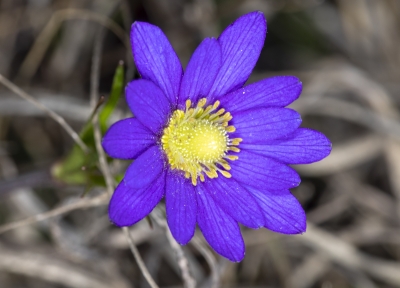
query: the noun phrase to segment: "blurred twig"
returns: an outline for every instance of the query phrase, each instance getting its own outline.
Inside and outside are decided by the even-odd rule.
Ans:
[[[195,288],[196,286],[196,281],[192,276],[190,272],[189,267],[188,259],[185,257],[184,252],[182,248],[176,241],[167,227],[165,227],[166,233],[167,238],[170,244],[176,255],[177,260],[178,262],[178,266],[180,267],[185,288]]]
[[[63,118],[48,108],[31,96],[0,74],[0,83],[1,83],[13,92],[22,98],[26,100],[45,112],[54,120],[61,125],[76,143],[80,146],[83,151],[88,152],[88,148],[85,143],[81,140],[79,136]]]
[[[207,262],[210,268],[211,272],[211,283],[210,287],[212,288],[216,288],[220,287],[220,276],[216,259],[212,252],[211,252],[200,238],[199,236],[195,235],[191,241],[191,244],[196,247],[203,256]]]
[[[71,9],[63,9],[55,12],[41,33],[36,40],[32,48],[22,64],[20,70],[20,76],[29,79],[35,74],[44,56],[47,49],[63,21],[74,18],[88,20],[100,23],[102,25],[112,31],[124,44],[129,51],[130,44],[129,39],[124,30],[113,21],[107,17],[89,10]]]
[[[311,287],[317,280],[319,278],[329,269],[331,265],[328,259],[319,253],[308,255],[303,261],[291,274],[288,280],[290,287],[302,288],[306,288]]]
[[[127,239],[132,253],[141,271],[151,287],[152,288],[158,288],[158,286],[155,282],[151,276],[144,263],[141,257],[139,252],[136,247],[133,240],[127,227],[123,227],[122,229]]]
[[[362,270],[370,274],[376,278],[389,284],[400,286],[400,264],[393,261],[382,260],[375,257],[370,256],[358,251],[354,246],[321,229],[316,227],[310,223],[308,223],[307,232],[301,236],[295,238],[300,241],[303,241],[305,244],[310,245],[327,256],[332,260],[340,264],[355,270]]]
[[[323,98],[325,99],[320,99],[307,110],[313,114],[337,117],[353,122],[363,125],[380,133],[384,133],[392,137],[397,140],[400,140],[400,125],[397,119],[386,114],[379,114],[371,110],[360,107],[360,105],[353,104],[342,100]]]
[[[21,175],[17,175],[8,179],[2,180],[0,182],[0,195],[4,196],[3,195],[10,192],[14,189],[28,186],[33,188],[38,187],[45,186],[47,187],[52,186],[56,186],[56,184],[53,180],[50,174],[48,169],[43,170],[39,170]]]
[[[166,234],[168,241],[176,256],[178,264],[182,274],[182,279],[186,288],[192,288],[196,287],[196,281],[191,274],[189,267],[188,259],[186,258],[182,248],[175,240],[172,235],[165,220],[160,216],[161,212],[158,208],[151,215],[152,219],[154,219],[157,224],[163,228]]]
[[[84,209],[92,207],[101,206],[107,204],[108,200],[108,197],[106,193],[100,195],[93,198],[78,198],[78,200],[72,203],[56,208],[55,208],[50,211],[40,214],[18,221],[13,222],[0,226],[0,234],[15,229],[36,223],[40,221],[43,221],[56,216],[80,209]]]
[[[323,161],[308,165],[296,166],[296,169],[304,175],[308,175],[319,176],[328,175],[344,171],[345,170],[350,169],[366,162],[372,159],[381,153],[384,146],[384,142],[381,136],[373,135],[366,135],[368,136],[360,137],[347,143],[335,145],[332,150],[331,154]]]
[[[91,79],[91,83],[90,102],[92,109],[95,109],[99,99],[98,89],[99,87],[100,71],[102,44],[105,34],[104,30],[101,26],[95,40],[93,55],[92,58]],[[98,116],[98,110],[96,110],[94,116],[92,120],[95,142],[96,149],[99,156],[99,161],[100,169],[105,178],[108,193],[111,197],[114,189],[114,181],[111,174],[107,161],[106,156],[101,144],[101,140],[102,136],[101,134]]]
[[[128,288],[127,284],[119,281],[117,282],[113,280],[78,266],[74,263],[70,263],[57,257],[53,254],[46,256],[45,254],[41,253],[11,249],[0,246],[0,270],[37,278],[60,285],[73,288],[83,287],[88,288],[107,288],[111,287],[116,288]]]
[[[93,111],[86,101],[84,101],[71,95],[66,95],[51,93],[44,91],[36,91],[31,93],[35,98],[39,102],[61,116],[65,119],[68,119],[81,122],[86,122],[89,116]],[[48,115],[44,111],[39,109],[35,106],[26,105],[25,99],[16,98],[10,93],[2,93],[2,96],[0,100],[0,114],[3,116],[13,116],[15,117],[22,116],[26,117],[31,116],[44,116]],[[112,123],[122,118],[122,111],[116,108],[110,118]]]

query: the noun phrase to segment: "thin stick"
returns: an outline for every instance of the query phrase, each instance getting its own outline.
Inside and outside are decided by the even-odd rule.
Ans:
[[[10,90],[22,98],[26,100],[34,105],[46,113],[54,120],[62,126],[65,130],[71,137],[81,148],[84,152],[88,152],[89,150],[88,148],[78,135],[61,116],[49,109],[41,103],[14,84],[7,79],[2,75],[0,73],[0,82]]]
[[[319,228],[307,222],[307,232],[302,235],[295,238],[296,240],[301,241],[321,252],[325,255],[329,257],[329,259],[351,269],[364,271],[376,278],[380,280],[393,285],[399,288],[400,282],[400,274],[397,272],[400,271],[400,266],[396,261],[382,260],[359,251],[357,248],[334,235]]]
[[[128,228],[127,227],[123,227],[122,229],[125,234],[129,244],[132,253],[141,271],[151,287],[152,288],[159,288],[158,286],[153,279],[144,263],[143,259],[142,259],[138,250],[134,243],[134,242]]]
[[[216,259],[212,253],[206,246],[200,238],[199,236],[195,235],[191,241],[191,244],[196,247],[198,251],[202,254],[209,266],[211,271],[211,283],[210,287],[212,288],[216,288],[220,287],[220,276],[218,271],[219,269],[218,268]]]
[[[97,104],[99,101],[99,95],[98,91],[99,87],[100,69],[101,62],[102,44],[105,34],[104,28],[100,27],[95,40],[94,49],[92,58],[91,77],[91,86],[90,101],[91,107],[95,109]],[[97,109],[92,119],[95,143],[96,149],[99,156],[99,163],[100,169],[106,181],[107,191],[109,195],[112,195],[114,188],[114,181],[107,163],[106,156],[101,144],[101,139],[102,137],[99,124],[98,117],[98,109]]]
[[[36,72],[46,52],[62,23],[66,20],[75,18],[76,19],[83,19],[98,23],[112,31],[123,43],[128,51],[130,46],[129,38],[125,31],[113,21],[109,18],[105,16],[88,10],[68,8],[68,9],[59,10],[54,13],[49,21],[37,38],[32,48],[22,64],[18,76],[30,79]]]
[[[189,263],[187,259],[184,254],[184,252],[182,248],[176,241],[173,237],[168,228],[169,227],[165,227],[166,233],[167,238],[170,244],[176,255],[177,261],[177,263],[181,270],[182,274],[182,278],[184,283],[184,287],[187,288],[195,288],[196,286],[196,281],[192,276],[190,273],[189,267]]]
[[[104,29],[101,27],[97,28],[99,29],[97,33],[96,34],[95,41],[93,49],[92,61],[91,66],[91,77],[90,100],[90,104],[92,108],[95,108],[96,104],[98,103],[99,97],[98,93],[99,87],[100,70],[101,62],[102,47],[102,43],[104,39],[105,33]]]
[[[12,230],[26,226],[58,216],[75,210],[93,207],[99,206],[107,204],[109,198],[106,193],[100,195],[93,198],[81,198],[76,202],[72,203],[56,208],[44,213],[38,214],[34,216],[23,219],[22,220],[13,222],[0,226],[0,234],[4,233],[8,231]]]
[[[166,234],[169,243],[172,249],[175,253],[177,259],[177,263],[181,271],[182,275],[182,279],[184,283],[184,288],[192,288],[196,287],[196,281],[193,277],[190,272],[189,263],[187,259],[181,246],[176,242],[171,233],[165,220],[159,214],[161,213],[160,209],[155,209],[151,215],[157,224],[163,228]]]

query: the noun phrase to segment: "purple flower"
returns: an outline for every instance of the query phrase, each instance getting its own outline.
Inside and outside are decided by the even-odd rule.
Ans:
[[[298,127],[301,123],[300,115],[295,111],[284,107],[298,98],[302,89],[302,83],[294,76],[272,77],[243,87],[256,63],[264,43],[266,32],[266,22],[262,12],[252,12],[241,17],[223,31],[219,39],[207,38],[201,43],[194,53],[184,73],[179,60],[168,40],[159,28],[148,23],[136,22],[132,25],[131,38],[135,63],[143,79],[131,81],[126,88],[126,100],[135,117],[122,120],[111,126],[103,140],[103,148],[112,157],[122,159],[136,159],[128,168],[124,178],[116,189],[109,206],[109,217],[116,226],[131,226],[148,215],[161,199],[165,197],[167,220],[173,236],[182,245],[188,243],[194,234],[196,222],[200,228],[205,238],[215,251],[232,261],[241,261],[246,253],[238,222],[253,229],[263,227],[285,234],[296,234],[306,231],[306,219],[304,211],[289,189],[300,185],[299,175],[287,164],[304,164],[321,160],[331,152],[331,143],[324,135],[316,131]]]

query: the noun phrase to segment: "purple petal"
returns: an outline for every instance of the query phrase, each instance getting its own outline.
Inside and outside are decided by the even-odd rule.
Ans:
[[[138,70],[142,77],[155,83],[165,94],[171,103],[176,104],[183,71],[179,60],[174,50],[164,33],[156,26],[142,22],[136,22],[132,24],[131,35],[131,42],[134,60]]]
[[[293,110],[285,108],[258,108],[260,109],[247,110],[232,114],[233,118],[231,122],[236,129],[235,133],[231,134],[230,138],[243,138],[243,144],[266,143],[264,141],[278,138],[293,132],[298,128],[301,123],[301,118],[300,114]]]
[[[179,94],[179,100],[180,104],[184,104],[187,99],[189,99],[196,103],[202,97],[208,96],[208,94],[214,82],[216,76],[221,66],[221,49],[217,40],[213,38],[206,38],[198,47],[191,58],[184,74]]]
[[[331,152],[332,146],[329,140],[326,136],[319,132],[314,130],[303,128],[299,128],[293,133],[281,139],[265,141],[263,144],[248,144],[244,143],[240,145],[240,148],[245,149],[258,154],[270,157],[282,162],[290,164],[306,164],[318,161],[328,156]]]
[[[231,113],[234,112],[256,108],[267,107],[285,107],[297,99],[301,93],[302,89],[302,84],[297,77],[291,76],[275,76],[277,77],[268,78],[241,88],[231,93],[225,95],[220,98],[221,106]]]
[[[231,168],[230,173],[232,174],[232,178],[245,185],[260,189],[278,190],[282,190],[295,187],[300,183],[300,178],[296,171],[286,165],[264,156],[251,153],[245,150],[242,150],[236,154],[239,158],[231,163]]]
[[[107,154],[113,158],[126,159],[134,159],[150,146],[155,144],[156,139],[154,134],[152,133],[136,119],[132,118],[128,118],[123,120],[122,120],[115,123],[111,126],[104,136],[102,141],[102,145]]]
[[[260,190],[249,188],[249,190],[255,198],[265,215],[266,222],[265,227],[273,231],[285,234],[298,234],[306,231],[306,216],[304,211],[297,199],[287,190],[275,192],[271,192],[264,189],[260,191]]]
[[[164,170],[164,164],[162,152],[158,146],[152,146],[146,151],[137,158],[128,168],[125,175],[125,180],[126,186],[137,189],[145,187],[157,179]]]
[[[203,185],[208,192],[213,198],[216,203],[228,214],[237,221],[250,228],[259,228],[263,226],[265,221],[262,213],[253,197],[237,182],[233,179],[228,179],[221,175],[215,179],[206,179]]]
[[[222,66],[219,72],[212,88],[209,94],[215,98],[242,87],[250,75],[257,61],[264,43],[266,32],[266,21],[264,16],[261,12],[257,11],[245,15],[239,18],[224,30],[218,39],[222,50]]]
[[[114,224],[121,227],[124,226],[130,226],[136,223],[148,215],[154,208],[162,198],[164,194],[165,180],[165,172],[149,185],[140,189],[134,189],[126,185],[126,179],[123,180],[117,187],[110,201],[109,208],[109,218]]]
[[[129,83],[126,88],[126,99],[130,108],[133,113],[143,125],[150,129],[153,133],[158,134],[162,128],[166,125],[171,109],[170,104],[161,90],[152,82],[147,80],[139,79],[140,80],[135,80]]]
[[[166,180],[166,193],[165,197],[166,205],[166,211],[168,224],[172,234],[179,244],[183,245],[187,244],[194,235],[196,223],[197,205],[195,190],[191,182],[182,175],[174,173],[174,171],[170,171],[167,175]]]
[[[230,216],[223,211],[214,201],[200,182],[196,187],[198,208],[197,219],[198,224],[205,238],[210,245],[216,252],[234,262],[239,262],[244,258],[245,250],[244,243],[238,223]]]

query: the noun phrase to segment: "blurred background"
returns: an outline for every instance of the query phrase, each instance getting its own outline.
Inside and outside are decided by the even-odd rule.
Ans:
[[[216,36],[237,17],[251,11],[260,10],[267,16],[268,32],[264,49],[248,83],[275,75],[295,75],[303,81],[303,95],[292,106],[302,114],[303,125],[323,132],[334,143],[330,157],[318,163],[296,167],[302,177],[302,184],[292,191],[302,204],[308,215],[308,230],[304,235],[286,236],[262,230],[242,229],[247,248],[245,259],[240,263],[230,263],[210,250],[200,233],[182,250],[171,243],[161,218],[162,206],[154,211],[153,221],[142,221],[131,228],[131,235],[151,275],[160,287],[192,287],[193,281],[200,287],[341,287],[400,287],[400,125],[399,121],[400,83],[400,0],[190,0],[0,0],[0,170],[0,288],[94,287],[149,287],[130,251],[126,235],[110,224],[107,215],[108,195],[99,158],[104,160],[104,155],[96,150],[96,142],[109,124],[130,115],[123,96],[123,86],[130,80],[139,77],[133,64],[128,37],[131,23],[137,20],[150,22],[163,28],[185,67],[194,50],[204,37]],[[79,134],[92,152],[85,154],[52,116],[23,98],[32,97],[62,117]],[[129,162],[108,160],[112,175],[118,178]],[[90,118],[103,101],[102,95],[106,101],[98,117]]]

